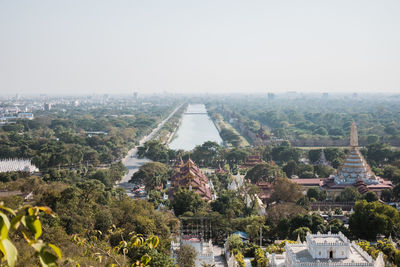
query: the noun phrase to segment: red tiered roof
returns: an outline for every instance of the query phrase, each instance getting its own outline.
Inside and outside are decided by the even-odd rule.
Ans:
[[[203,199],[207,200],[211,200],[212,198],[211,192],[208,186],[208,179],[206,175],[201,171],[193,161],[189,158],[187,162],[180,167],[178,171],[171,179],[172,188],[171,193],[173,193],[176,189],[180,187],[190,189],[190,188],[200,195]]]
[[[261,158],[259,156],[255,155],[250,155],[243,165],[239,166],[242,168],[249,168],[254,167],[254,166],[263,162]]]

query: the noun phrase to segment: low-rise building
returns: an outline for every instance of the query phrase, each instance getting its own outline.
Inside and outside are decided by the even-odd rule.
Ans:
[[[33,113],[29,112],[21,112],[17,114],[18,119],[24,119],[33,120],[34,118],[34,117]]]
[[[314,267],[384,267],[385,265],[382,254],[375,260],[366,252],[354,242],[349,241],[346,236],[339,232],[338,234],[319,234],[321,233],[313,234],[307,233],[306,241],[302,243],[291,244],[287,243],[285,245],[285,252],[282,254],[268,254],[271,267],[304,267],[302,266]]]

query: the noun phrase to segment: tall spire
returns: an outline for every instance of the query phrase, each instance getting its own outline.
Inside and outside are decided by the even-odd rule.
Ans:
[[[350,146],[354,147],[358,147],[358,139],[357,128],[355,123],[354,120],[351,127],[350,140]]]
[[[353,122],[351,128],[350,138],[350,142],[351,150],[342,164],[338,169],[337,174],[335,177],[335,184],[355,184],[359,180],[360,180],[367,185],[378,184],[379,182],[375,174],[372,172],[370,167],[360,152],[358,148],[358,139],[357,128],[355,122]]]

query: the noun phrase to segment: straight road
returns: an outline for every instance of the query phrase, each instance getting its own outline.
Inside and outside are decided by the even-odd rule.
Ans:
[[[121,161],[128,169],[128,173],[119,181],[118,181],[116,185],[125,189],[128,196],[133,197],[131,190],[133,189],[133,184],[129,183],[129,181],[133,174],[138,171],[139,167],[146,163],[151,162],[151,160],[144,158],[139,160],[137,153],[137,148],[153,138],[157,133],[163,126],[177,111],[183,104],[176,108],[162,121],[158,125],[150,134],[144,137],[140,140],[139,145],[129,151],[126,157]]]

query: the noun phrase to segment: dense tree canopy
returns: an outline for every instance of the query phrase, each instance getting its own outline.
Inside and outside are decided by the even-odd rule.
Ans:
[[[368,202],[364,200],[356,203],[354,207],[354,213],[350,216],[349,225],[351,232],[356,236],[363,239],[370,240],[374,240],[378,234],[382,234],[388,237],[391,233],[394,236],[398,236],[400,229],[400,215],[398,211],[394,208],[390,206],[376,202]]]
[[[273,192],[271,196],[271,201],[284,202],[296,202],[302,195],[302,191],[301,186],[287,178],[279,178],[274,181],[273,186]]]
[[[245,208],[245,202],[243,197],[239,195],[238,195],[236,191],[228,190],[226,191],[221,191],[217,200],[211,203],[211,207],[213,211],[219,212],[220,214],[225,215],[228,219],[236,217],[239,217],[243,215]]]
[[[347,187],[342,191],[341,191],[339,195],[336,199],[338,201],[344,201],[342,202],[349,201],[355,201],[360,199],[361,197],[361,195],[355,187],[349,186],[351,187]]]
[[[166,183],[169,178],[169,171],[168,167],[164,164],[159,162],[150,162],[142,165],[136,173],[134,173],[130,181],[131,183],[142,184],[146,186],[146,190],[150,190],[158,188],[162,188]]]
[[[178,252],[177,261],[178,265],[182,267],[195,267],[195,263],[197,254],[196,249],[192,246],[188,244],[185,244],[181,246]]]
[[[171,201],[171,205],[174,211],[176,216],[180,216],[186,212],[190,212],[195,213],[199,211],[204,208],[206,204],[204,200],[197,194],[192,191],[190,191],[186,189],[180,189],[176,192],[175,192],[173,200]]]
[[[252,168],[248,171],[245,177],[245,179],[249,179],[252,183],[256,183],[259,181],[265,181],[272,182],[275,178],[282,177],[286,177],[285,173],[277,165],[268,163],[261,163],[263,164],[258,164]]]

